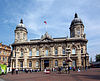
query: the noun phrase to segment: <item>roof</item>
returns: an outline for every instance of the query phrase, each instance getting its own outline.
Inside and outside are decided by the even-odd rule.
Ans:
[[[54,40],[50,40],[46,39],[48,40],[42,40],[41,42],[41,39],[34,39],[29,41],[17,43],[13,43],[12,46],[17,45],[27,45],[36,44],[34,45],[38,44],[51,43],[59,43],[63,42],[61,43],[66,42],[66,43],[69,42],[86,42],[87,44],[88,40],[87,39],[81,38],[71,38],[62,37],[58,38],[51,38]]]

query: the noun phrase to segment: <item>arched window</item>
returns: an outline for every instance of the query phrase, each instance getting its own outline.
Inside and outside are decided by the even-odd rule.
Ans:
[[[72,54],[75,54],[75,48],[72,49]]]
[[[20,33],[17,33],[17,39],[20,40]]]
[[[32,50],[30,48],[29,52],[29,56],[32,56]]]
[[[58,50],[56,48],[55,50],[55,55],[59,54],[58,53]]]
[[[21,56],[23,56],[23,49],[21,49]]]
[[[39,62],[37,60],[36,65],[37,68],[39,66]]]
[[[37,50],[36,55],[37,56],[39,56],[39,50]]]
[[[58,62],[59,61],[55,60],[55,66],[58,66]]]
[[[23,35],[23,40],[25,40],[25,32]]]
[[[29,67],[32,67],[32,61],[29,61]]]
[[[48,50],[46,50],[46,56],[48,56]]]
[[[65,55],[65,49],[63,47],[62,53],[63,51],[63,55]]]
[[[83,53],[83,48],[81,48],[81,53]]]

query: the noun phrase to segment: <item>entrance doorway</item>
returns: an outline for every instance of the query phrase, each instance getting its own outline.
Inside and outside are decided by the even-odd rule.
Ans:
[[[44,60],[44,68],[49,67],[49,60]]]

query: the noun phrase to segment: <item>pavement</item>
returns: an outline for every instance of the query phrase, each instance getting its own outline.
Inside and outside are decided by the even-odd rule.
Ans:
[[[60,74],[56,72],[51,72],[50,74],[46,74],[42,72],[37,72],[29,73],[25,73],[13,74],[13,75],[10,73],[9,73],[6,75],[1,75],[0,77],[0,81],[100,81],[100,68],[92,68],[90,69],[89,69],[86,71],[75,72],[71,71],[70,74],[60,73],[62,74]]]

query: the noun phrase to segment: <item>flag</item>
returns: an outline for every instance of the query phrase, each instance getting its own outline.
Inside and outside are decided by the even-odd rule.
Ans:
[[[46,23],[48,22],[44,21],[45,24],[48,24]]]

